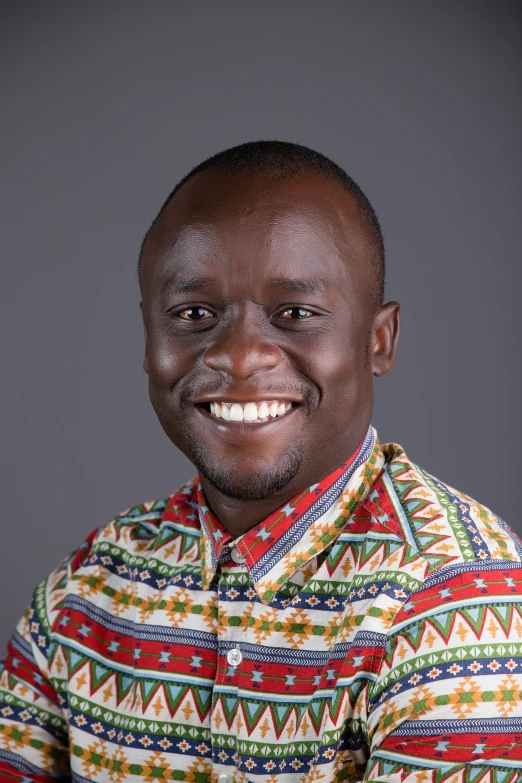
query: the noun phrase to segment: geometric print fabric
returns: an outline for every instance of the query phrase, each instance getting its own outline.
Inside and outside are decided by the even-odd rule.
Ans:
[[[0,780],[44,782],[54,778],[115,783],[178,780],[206,783],[229,780],[239,783],[300,783],[365,780],[392,783],[519,783],[522,779],[522,545],[506,524],[486,508],[417,467],[398,444],[381,444],[373,427],[350,460],[235,541],[209,510],[197,476],[168,498],[130,508],[99,529],[36,588],[31,605],[13,634],[0,676]]]

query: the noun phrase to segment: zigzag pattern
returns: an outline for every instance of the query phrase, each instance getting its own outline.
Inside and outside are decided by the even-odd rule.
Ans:
[[[197,476],[168,498],[131,507],[97,530],[36,589],[30,607],[12,638],[0,675],[0,780],[40,783],[61,775],[78,783],[136,783],[174,780],[213,783],[224,773],[237,783],[302,783],[362,780],[396,783],[521,783],[522,771],[522,548],[507,526],[486,509],[418,468],[395,443],[381,446],[373,427],[354,458],[299,495],[236,541],[208,509]],[[230,559],[233,547],[246,558],[243,565]]]

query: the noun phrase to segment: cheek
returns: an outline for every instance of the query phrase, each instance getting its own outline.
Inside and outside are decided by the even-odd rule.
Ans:
[[[310,369],[311,377],[315,379],[321,392],[323,404],[331,414],[332,409],[337,408],[341,418],[343,412],[348,413],[346,409],[357,405],[362,396],[366,395],[372,383],[371,368],[367,359],[367,340],[360,338],[356,340],[341,334],[331,344],[322,346],[317,352],[310,363]]]
[[[160,423],[170,440],[182,450],[183,442],[182,428],[183,418],[181,414],[182,392],[185,385],[179,382],[188,374],[190,363],[187,359],[187,352],[174,345],[173,341],[158,334],[150,341],[148,350],[149,366],[149,376],[148,388],[150,401]]]
[[[176,345],[166,336],[160,334],[156,336],[150,341],[148,354],[149,362],[149,371],[150,379],[153,384],[166,385],[171,386],[187,373],[193,363],[188,352],[178,345]]]

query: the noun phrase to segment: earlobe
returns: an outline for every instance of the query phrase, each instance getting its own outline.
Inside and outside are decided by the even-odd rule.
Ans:
[[[400,303],[391,301],[384,305],[374,319],[372,330],[372,371],[375,376],[380,376],[384,375],[390,371],[394,365],[399,337],[400,331]]]

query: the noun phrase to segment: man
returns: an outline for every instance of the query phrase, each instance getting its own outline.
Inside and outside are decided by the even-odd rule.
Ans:
[[[168,437],[196,466],[199,474],[167,498],[133,507],[98,529],[36,589],[31,607],[12,638],[2,675],[1,780],[42,782],[54,777],[83,781],[190,781],[194,783],[348,781],[510,783],[522,780],[522,546],[513,532],[495,514],[414,465],[399,444],[381,444],[372,425],[372,376],[386,374],[393,365],[399,334],[399,304],[383,304],[384,250],[378,220],[365,195],[339,167],[313,150],[282,142],[256,142],[220,153],[193,170],[172,192],[144,239],[140,259],[141,304],[146,340],[145,362],[152,404]]]

